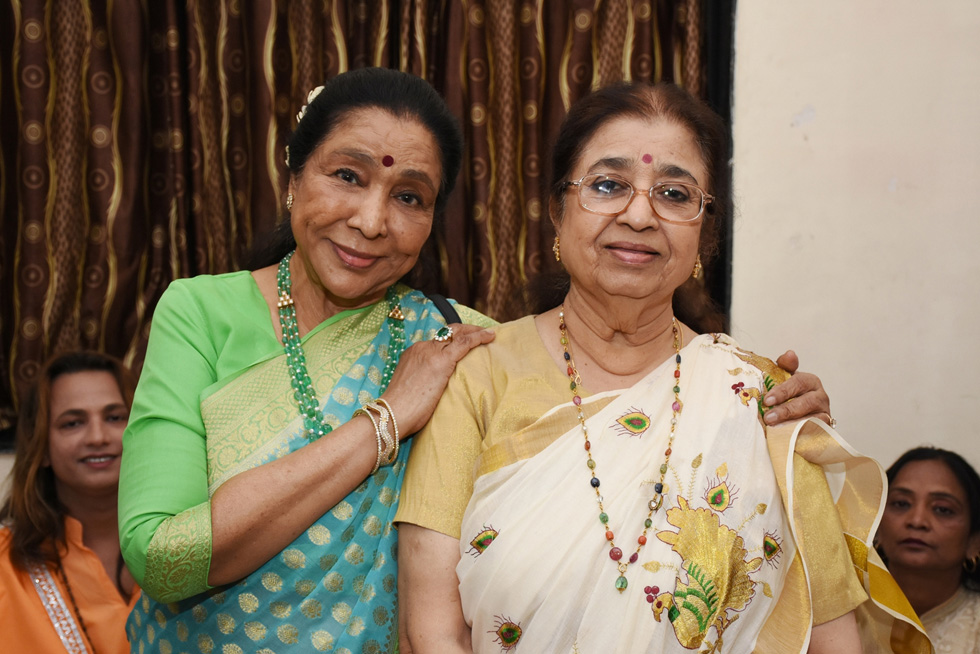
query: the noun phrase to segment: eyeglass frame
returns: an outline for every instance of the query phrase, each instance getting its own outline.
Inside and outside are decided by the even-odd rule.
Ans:
[[[574,181],[567,181],[562,184],[562,191],[566,192],[569,187],[574,186],[578,188],[577,197],[578,204],[581,208],[591,213],[607,216],[617,216],[625,213],[638,193],[633,183],[621,176],[602,173],[589,173]],[[676,182],[664,181],[657,183],[650,187],[643,193],[647,198],[652,211],[661,220],[668,222],[682,224],[693,223],[702,218],[707,206],[715,200],[715,196],[709,194],[696,184],[685,182]],[[652,193],[655,188],[672,183],[696,189],[701,195],[701,206],[695,217],[689,219],[681,220],[666,218],[659,214],[653,204],[653,197]],[[623,209],[615,213],[603,212],[584,206],[581,196],[582,182],[587,178],[592,176],[606,178],[625,183],[631,189],[631,194]]]

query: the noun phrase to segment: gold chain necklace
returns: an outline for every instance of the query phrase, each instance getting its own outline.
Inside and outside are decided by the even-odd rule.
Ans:
[[[590,483],[596,494],[599,508],[599,521],[605,532],[605,537],[610,546],[609,556],[617,564],[619,575],[615,583],[616,589],[621,593],[627,588],[628,582],[625,575],[629,565],[637,561],[640,551],[647,542],[647,533],[652,525],[652,517],[663,504],[664,479],[667,471],[677,424],[682,405],[679,398],[681,357],[680,350],[680,330],[676,319],[672,317],[673,343],[676,367],[673,375],[674,381],[673,390],[674,398],[671,406],[673,414],[670,423],[670,430],[664,462],[660,467],[660,479],[654,485],[654,495],[648,503],[649,511],[644,521],[644,529],[638,538],[636,551],[632,553],[627,561],[622,561],[623,551],[615,544],[613,531],[608,526],[609,518],[603,507],[603,497],[599,491],[600,481],[595,472],[596,463],[591,454],[591,444],[583,410],[581,406],[582,400],[577,391],[581,379],[569,350],[569,341],[564,318],[564,309],[563,304],[559,314],[560,343],[563,349],[563,356],[566,363],[573,403],[578,408],[578,418],[585,441],[584,446],[587,456],[587,463],[591,476]]]

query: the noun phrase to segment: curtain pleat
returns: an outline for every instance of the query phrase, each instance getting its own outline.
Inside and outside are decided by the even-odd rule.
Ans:
[[[700,0],[346,0],[193,0],[25,1],[0,4],[0,287],[0,429],[11,426],[21,396],[47,357],[60,349],[86,347],[117,354],[138,370],[143,358],[153,306],[173,278],[236,270],[245,251],[284,216],[284,145],[309,90],[343,71],[365,66],[387,66],[422,76],[435,85],[459,119],[467,142],[463,170],[445,217],[429,245],[444,292],[501,320],[516,317],[518,291],[532,276],[555,269],[550,247],[554,234],[547,212],[548,148],[569,105],[596,87],[620,80],[676,80],[699,94],[702,90]]]

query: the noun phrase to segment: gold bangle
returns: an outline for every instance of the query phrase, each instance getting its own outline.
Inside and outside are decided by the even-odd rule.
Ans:
[[[389,403],[385,399],[379,398],[375,401],[380,405],[382,405],[387,408],[394,430],[394,450],[389,459],[389,463],[393,463],[397,458],[400,446],[400,435],[398,425],[393,411]]]
[[[375,429],[377,444],[377,453],[376,462],[370,474],[373,475],[380,468],[382,457],[382,437],[380,428],[377,421],[371,412],[362,407],[353,413],[352,418],[360,414],[366,415],[372,423]]]

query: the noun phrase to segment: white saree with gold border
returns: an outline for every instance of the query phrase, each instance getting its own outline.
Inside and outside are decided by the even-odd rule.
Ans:
[[[874,578],[890,578],[876,563],[870,544],[880,511],[884,479],[878,463],[854,453],[826,425],[813,421],[766,432],[757,402],[783,373],[767,360],[738,349],[728,337],[704,335],[695,339],[681,351],[681,410],[666,474],[663,506],[653,515],[646,542],[625,574],[629,585],[622,593],[614,586],[620,571],[611,559],[588,467],[583,434],[570,397],[506,438],[486,439],[476,455],[473,491],[459,527],[461,559],[457,569],[465,619],[471,626],[474,653],[519,651],[593,654],[613,652],[806,652],[812,627],[862,606],[860,620],[869,635],[868,651],[927,652],[929,645],[897,587],[890,587],[883,605],[875,601]],[[675,366],[672,358],[628,390],[585,396],[583,403],[604,506],[625,562],[636,550],[669,437]],[[508,382],[493,382],[487,393],[470,389],[474,417],[484,412],[519,375],[510,370]],[[412,467],[405,493],[412,497],[395,520],[426,524],[412,516],[426,513],[425,491],[411,489]],[[439,462],[419,464],[421,475],[442,464],[444,484],[461,464],[446,452]],[[440,411],[462,422],[458,407],[440,405]],[[507,325],[498,329],[497,347],[508,343]]]

